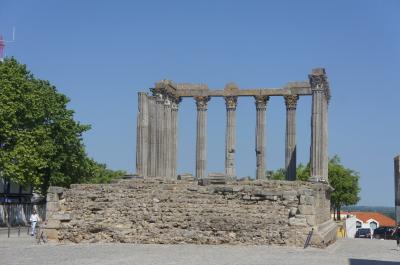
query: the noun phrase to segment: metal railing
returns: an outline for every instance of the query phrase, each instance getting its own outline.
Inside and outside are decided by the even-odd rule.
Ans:
[[[46,207],[45,203],[36,204],[28,203],[0,203],[0,227],[9,227],[25,226],[29,224],[29,219],[33,209],[35,209],[41,219],[41,220],[45,220]]]

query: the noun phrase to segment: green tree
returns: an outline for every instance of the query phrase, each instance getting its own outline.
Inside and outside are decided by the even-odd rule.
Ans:
[[[90,125],[83,125],[73,119],[74,112],[66,107],[70,99],[58,92],[48,81],[37,79],[27,70],[26,66],[19,63],[14,59],[7,59],[0,63],[0,175],[23,185],[32,185],[35,190],[45,194],[49,185],[67,186],[72,183],[89,182],[94,173],[99,173],[102,166],[98,165],[96,170],[95,162],[87,157],[82,140],[82,134],[90,129]]]
[[[331,206],[335,213],[336,211],[336,219],[340,221],[340,215],[341,207],[356,204],[360,199],[358,195],[360,191],[359,180],[359,174],[353,170],[344,167],[340,162],[340,158],[335,155],[329,162],[329,181],[330,185],[335,189],[331,194]]]
[[[116,171],[108,169],[106,165],[104,164],[100,164],[95,161],[91,159],[88,159],[89,167],[89,171],[91,175],[91,177],[87,179],[86,180],[87,183],[109,183],[113,180],[125,175],[126,173],[125,171],[119,170]]]
[[[266,173],[266,177],[267,179],[276,180],[285,180],[286,178],[286,170],[282,168],[279,168],[281,169],[267,171]]]
[[[298,180],[307,181],[309,178],[311,174],[310,171],[310,164],[304,165],[300,163],[297,167],[296,170],[296,176]]]
[[[266,177],[267,179],[276,180],[285,180],[286,178],[286,170],[283,168],[278,168],[280,169],[266,171]],[[301,180],[304,181],[308,180],[308,179],[310,175],[310,168],[309,164],[306,166],[302,165],[304,164],[299,164],[296,169],[297,180]]]

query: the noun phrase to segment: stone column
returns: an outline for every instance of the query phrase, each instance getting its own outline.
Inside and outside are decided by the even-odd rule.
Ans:
[[[171,107],[171,112],[172,110],[171,116],[171,120],[172,132],[171,130],[172,138],[172,143],[171,156],[172,154],[171,163],[171,170],[172,178],[175,179],[177,178],[177,167],[178,147],[178,109],[180,100],[181,99],[177,98],[172,100]]]
[[[156,177],[156,162],[157,146],[156,142],[157,138],[156,125],[156,106],[155,97],[149,97],[149,119],[150,117],[149,126],[149,145],[150,145],[148,157],[148,175],[152,177]]]
[[[166,98],[164,102],[164,138],[164,143],[163,147],[164,149],[164,176],[168,178],[171,178],[171,149],[172,145],[171,136],[171,103],[169,98]]]
[[[164,102],[162,94],[157,94],[155,95],[156,99],[156,125],[156,151],[155,158],[156,169],[155,176],[160,177],[164,176],[163,175],[163,162],[162,164],[163,158],[163,127],[164,117],[163,112],[164,106],[163,102]]]
[[[395,182],[394,180],[395,188],[395,210],[396,222],[399,226],[400,224],[400,155],[394,158],[394,170]]]
[[[227,114],[226,128],[225,143],[225,173],[228,178],[236,178],[235,155],[236,133],[236,118],[237,96],[226,96],[225,99]]]
[[[148,175],[147,171],[149,143],[149,124],[148,97],[146,93],[140,92],[138,94],[138,105],[137,128],[137,136],[136,159],[136,170],[138,175],[145,177]]]
[[[286,126],[285,149],[285,158],[286,180],[296,180],[296,112],[297,102],[300,96],[296,95],[289,95],[284,97],[285,101],[286,109]]]
[[[256,157],[256,179],[265,179],[265,172],[266,168],[265,163],[265,118],[267,101],[269,100],[269,96],[255,96],[256,112],[256,135],[255,139],[256,143],[255,142],[256,148],[255,147]]]
[[[211,97],[205,96],[199,96],[195,97],[197,108],[197,125],[196,148],[196,173],[195,175],[197,179],[204,178],[206,173],[206,156],[207,134],[207,127],[206,129],[207,121],[207,104]]]
[[[328,104],[330,97],[330,92],[326,74],[324,68],[319,68],[313,70],[309,76],[312,93],[312,107],[311,130],[311,145],[310,152],[311,176],[310,181],[315,181],[328,182],[328,127],[327,123],[328,115]]]

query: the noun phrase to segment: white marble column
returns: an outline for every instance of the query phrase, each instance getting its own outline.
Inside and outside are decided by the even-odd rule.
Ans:
[[[136,159],[136,171],[139,176],[145,177],[148,175],[147,171],[149,142],[149,117],[148,102],[148,98],[147,94],[143,92],[138,92],[138,104],[137,127],[137,136]]]
[[[148,164],[148,176],[155,177],[156,175],[156,159],[157,147],[156,142],[157,138],[156,125],[156,105],[155,98],[153,97],[149,97],[148,105],[149,107],[149,147],[148,160],[147,158]]]
[[[171,174],[173,179],[177,179],[177,168],[178,148],[178,110],[179,106],[180,98],[176,98],[172,100],[171,107],[171,129],[172,127],[171,133],[172,137],[171,156],[172,154],[171,163]]]
[[[285,101],[286,109],[286,126],[285,149],[285,160],[286,180],[296,180],[296,112],[297,102],[300,96],[296,95],[289,95],[284,97]]]
[[[156,177],[163,177],[163,162],[162,164],[163,158],[163,137],[164,109],[164,104],[163,95],[161,94],[156,94],[156,136]]]
[[[171,155],[172,143],[171,136],[172,138],[171,131],[171,103],[169,98],[165,98],[164,105],[164,133],[163,137],[164,141],[163,149],[164,157],[163,163],[164,167],[164,176],[168,178],[171,178]]]
[[[226,96],[225,99],[227,115],[226,125],[225,146],[225,173],[228,178],[236,178],[235,154],[236,134],[236,118],[237,96]]]
[[[329,84],[324,69],[320,68],[313,70],[309,76],[312,93],[312,109],[311,132],[311,148],[310,152],[311,176],[310,181],[315,181],[328,182],[328,132],[327,134],[328,126],[327,124],[328,120],[328,104],[330,96]]]
[[[255,142],[256,148],[255,147],[256,157],[256,179],[265,179],[266,168],[265,161],[265,129],[266,121],[265,123],[266,113],[266,108],[267,102],[270,98],[267,96],[255,96],[256,112],[256,133]]]
[[[399,226],[400,224],[400,155],[394,158],[394,175],[395,179],[394,183],[395,187],[395,212],[396,222]]]
[[[206,97],[201,96],[195,97],[197,109],[197,124],[196,147],[196,173],[195,175],[197,179],[206,178],[206,159],[207,155],[206,151],[207,143],[207,104],[211,97],[204,96]]]

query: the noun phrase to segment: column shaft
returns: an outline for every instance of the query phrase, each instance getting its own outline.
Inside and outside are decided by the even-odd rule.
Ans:
[[[147,160],[148,156],[149,142],[148,143],[149,137],[148,133],[149,131],[149,120],[148,101],[148,97],[146,93],[140,92],[138,94],[138,105],[137,128],[137,138],[136,161],[136,166],[137,174],[146,178],[147,174],[147,165],[148,161]]]
[[[310,162],[311,166],[311,176],[310,181],[317,181],[328,182],[328,135],[327,131],[328,127],[327,123],[328,115],[328,102],[330,97],[329,84],[328,84],[324,69],[314,69],[312,73],[309,76],[312,93],[312,111],[311,134]]]
[[[289,96],[285,96],[286,112],[286,126],[285,149],[285,158],[286,180],[296,180],[296,113],[297,101],[299,97],[296,95],[291,95]]]
[[[255,141],[256,149],[255,147],[256,155],[256,179],[264,179],[266,171],[265,158],[265,127],[266,105],[269,98],[268,96],[255,96],[256,104],[256,134]]]
[[[165,145],[164,143],[165,149],[165,174],[167,178],[172,178],[171,169],[171,160],[172,158],[171,153],[172,147],[172,143],[171,136],[172,138],[171,116],[171,104],[169,100],[167,100],[165,106]]]
[[[156,159],[157,147],[156,143],[157,139],[156,128],[156,105],[155,98],[153,97],[149,97],[149,119],[150,117],[149,126],[149,143],[150,149],[149,147],[148,162],[148,175],[152,177],[156,177]]]
[[[236,178],[235,155],[236,133],[236,115],[237,97],[229,96],[225,98],[227,114],[226,126],[225,145],[225,173],[228,178]]]
[[[207,136],[207,103],[211,97],[196,97],[197,113],[197,126],[196,149],[196,179],[206,178],[206,160],[207,152],[206,154]]]
[[[162,163],[163,155],[163,147],[162,149],[163,141],[163,122],[164,118],[163,111],[163,106],[164,108],[162,96],[161,94],[157,94],[156,97],[156,134],[157,132],[156,144],[157,148],[156,153],[156,176],[161,178],[163,174],[162,169],[163,171],[163,161]]]
[[[172,110],[171,116],[172,136],[172,143],[171,156],[172,154],[171,165],[172,167],[171,172],[173,179],[177,179],[177,167],[178,147],[178,107],[179,99],[177,99],[173,101],[171,106]]]

